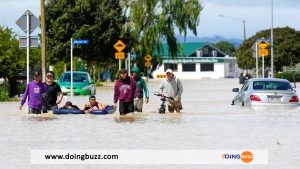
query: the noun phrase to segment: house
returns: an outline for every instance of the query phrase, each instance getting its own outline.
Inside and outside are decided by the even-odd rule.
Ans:
[[[176,58],[171,58],[169,54],[169,49],[167,44],[163,44],[163,50],[160,55],[162,59],[162,64],[158,66],[152,74],[156,79],[165,77],[165,71],[169,68],[173,70],[174,74],[178,77],[182,79],[193,79],[212,78],[212,79],[236,77],[236,68],[237,70],[236,62],[236,58],[228,55],[211,44],[207,42],[202,42],[196,43],[193,42],[189,43],[179,43],[179,51]]]

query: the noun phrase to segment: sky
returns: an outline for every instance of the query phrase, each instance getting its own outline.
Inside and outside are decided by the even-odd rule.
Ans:
[[[272,25],[271,4],[272,0],[199,0],[203,6],[203,10],[201,11],[199,24],[197,28],[197,37],[206,37],[221,36],[225,38],[232,38],[243,39],[243,20],[245,20],[246,36],[248,38],[254,35],[261,30],[270,29]],[[11,28],[20,35],[26,34],[16,25],[16,21],[24,14],[26,10],[30,10],[37,18],[40,14],[40,0],[0,0],[0,25]],[[273,28],[280,27],[284,27],[288,26],[299,31],[300,29],[300,0],[273,0]],[[31,34],[33,35],[37,35],[38,29]],[[188,36],[194,36],[189,31]],[[223,18],[219,16],[223,14]]]

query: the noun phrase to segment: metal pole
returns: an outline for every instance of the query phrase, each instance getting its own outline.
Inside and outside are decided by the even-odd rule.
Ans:
[[[258,49],[257,40],[255,43],[255,47],[256,61],[256,78],[258,78]]]
[[[128,74],[131,75],[131,64],[130,66],[131,62],[131,55],[129,51],[128,53]]]
[[[262,57],[262,78],[264,78],[264,54]]]
[[[236,21],[242,22],[243,24],[243,34],[244,42],[246,39],[246,27],[245,23],[246,25],[245,20],[239,19],[234,17],[222,15],[222,14],[218,16],[222,17],[226,17]]]
[[[71,80],[71,96],[73,96],[73,40],[71,37],[71,58],[70,56],[71,61],[70,70],[71,68],[70,72]]]
[[[29,26],[30,20],[29,11],[27,11],[27,33],[26,31],[27,37],[27,48],[26,46],[27,52],[27,83],[29,83],[29,56],[30,42],[30,24]]]
[[[40,1],[41,5],[40,3],[41,13],[41,21],[40,19],[41,25],[41,60],[42,64],[41,62],[42,72],[42,79],[43,83],[45,81],[46,69],[46,62],[45,64],[46,56],[46,51],[45,34],[45,11],[44,13],[45,9],[45,0],[42,0]]]
[[[244,38],[244,42],[246,39],[246,29],[245,20],[243,20],[243,28]]]
[[[274,39],[273,34],[273,0],[271,0],[271,77],[275,77],[273,76],[274,72],[274,60],[273,45],[273,37]]]

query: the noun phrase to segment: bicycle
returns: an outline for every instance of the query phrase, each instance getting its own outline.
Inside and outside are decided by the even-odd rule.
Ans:
[[[167,100],[168,99],[174,100],[172,99],[174,98],[165,96],[162,94],[154,94],[154,95],[162,97],[161,98],[160,101],[161,99],[161,104],[159,108],[158,107],[158,111],[160,114],[164,114],[166,111],[166,107],[165,103]]]

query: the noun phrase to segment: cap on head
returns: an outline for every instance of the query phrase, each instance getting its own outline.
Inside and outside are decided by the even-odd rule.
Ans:
[[[54,76],[52,71],[48,71],[50,72],[47,72],[46,77],[48,76],[52,76],[53,77]]]
[[[36,77],[40,76],[40,73],[39,72],[35,72],[34,75],[34,77]]]
[[[93,95],[92,95],[88,98],[91,99],[95,99],[97,98]]]
[[[173,74],[173,71],[171,69],[167,69],[166,72],[166,74],[169,73]]]
[[[128,71],[125,69],[123,68],[119,70],[119,74],[127,73]]]

